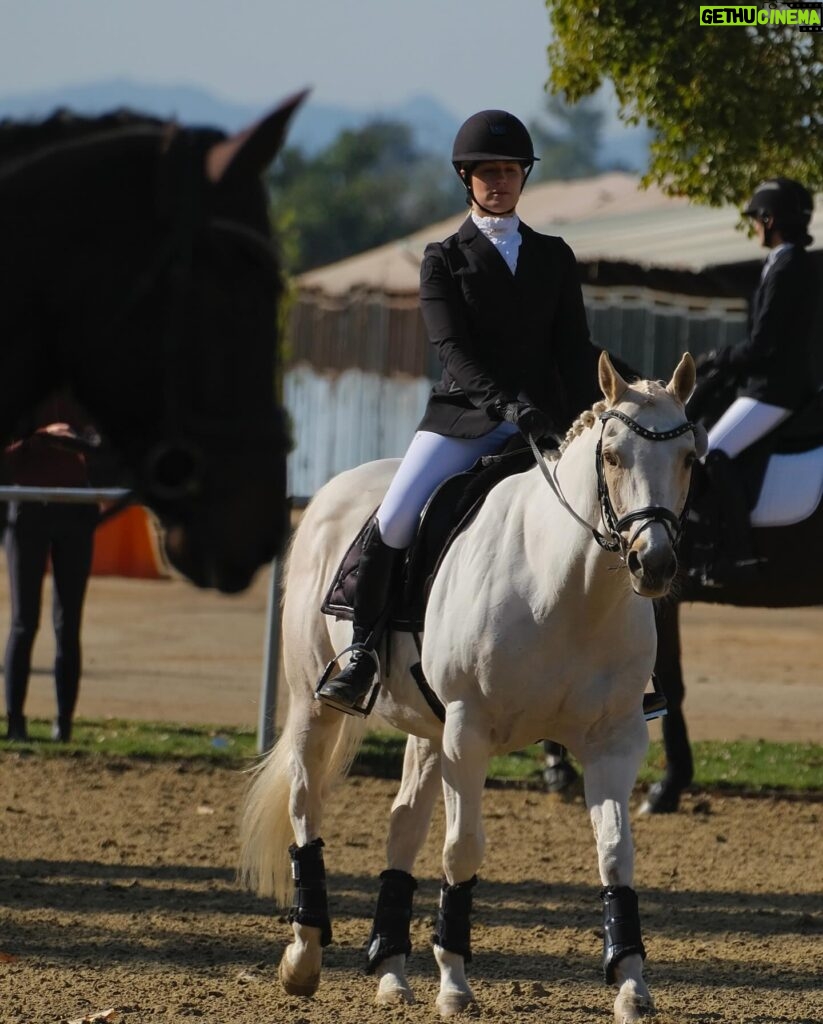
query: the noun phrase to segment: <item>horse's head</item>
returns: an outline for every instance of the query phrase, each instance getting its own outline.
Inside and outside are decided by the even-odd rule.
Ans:
[[[695,367],[691,355],[685,353],[668,384],[646,381],[630,385],[615,370],[606,352],[600,356],[599,377],[607,408],[600,414],[601,434],[598,445],[597,464],[601,509],[614,549],[622,551],[636,594],[654,599],[666,595],[678,568],[675,550],[688,497],[693,464],[705,452],[706,438],[703,428],[687,420],[684,407],[695,386]]]
[[[286,417],[277,400],[278,319],[282,286],[262,175],[280,146],[290,117],[303,95],[288,100],[255,126],[230,138],[215,130],[186,128],[132,115],[89,120],[66,118],[76,135],[26,156],[25,174],[13,174],[3,195],[26,203],[38,251],[47,253],[37,268],[27,265],[27,235],[21,232],[21,285],[30,291],[15,331],[37,337],[39,361],[42,389],[66,379],[121,459],[136,497],[156,512],[165,530],[165,548],[172,565],[198,585],[233,592],[247,587],[256,569],[279,553],[287,534],[286,457],[290,445]],[[58,213],[42,200],[53,191],[67,198]]]
[[[251,129],[203,148],[196,135],[175,134],[169,144],[169,200],[180,205],[172,213],[172,244],[179,246],[168,267],[168,300],[159,383],[163,390],[162,432],[141,460],[138,486],[165,526],[164,546],[170,562],[195,583],[229,592],[244,589],[257,568],[278,554],[287,535],[286,466],[289,438],[285,415],[275,402],[280,281],[276,252],[271,241],[267,198],[260,178],[281,145],[289,118],[304,96],[289,100]],[[175,201],[174,186],[183,181]]]

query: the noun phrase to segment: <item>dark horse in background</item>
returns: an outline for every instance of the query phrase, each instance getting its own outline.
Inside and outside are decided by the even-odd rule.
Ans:
[[[683,708],[685,690],[681,662],[679,607],[683,602],[699,602],[748,607],[804,607],[823,605],[823,474],[816,482],[817,503],[802,520],[783,526],[752,526],[752,553],[758,560],[756,572],[736,577],[733,571],[720,581],[712,578],[712,564],[706,564],[699,544],[687,525],[678,556],[682,569],[672,596],[656,604],[658,649],[654,673],[657,685],[667,699],[667,714],[661,720],[666,766],[664,778],[652,785],[640,810],[644,813],[672,813],[678,809],[681,793],[693,783],[693,760]],[[823,450],[823,391],[817,398],[736,460],[752,508],[756,505],[770,459],[781,455],[811,453]],[[707,361],[701,368],[698,386],[687,407],[688,417],[710,427],[734,399],[735,381],[723,378]],[[561,791],[576,781],[577,774],[561,746],[548,741],[544,745],[547,763],[543,774],[548,790]],[[691,507],[693,519],[716,520],[723,515],[722,503],[718,513],[719,496],[712,492],[705,474],[695,473]],[[719,536],[714,550],[722,548]]]
[[[681,794],[693,780],[693,761],[683,709],[685,691],[681,662],[679,604],[691,601],[745,607],[809,607],[823,604],[823,482],[818,468],[823,460],[812,454],[823,449],[823,391],[817,397],[764,439],[740,455],[736,461],[752,509],[756,506],[768,467],[780,456],[809,454],[812,468],[795,470],[795,476],[811,472],[810,493],[816,494],[801,520],[784,526],[752,526],[752,552],[759,563],[755,573],[714,581],[711,577],[711,565],[704,565],[697,546],[686,529],[681,559],[686,568],[676,601],[661,601],[657,608],[658,649],[655,670],[656,679],[668,701],[668,713],[661,721],[666,764],[665,777],[651,787],[641,810],[646,813],[670,813],[677,810]],[[735,384],[713,369],[710,361],[702,367],[698,386],[687,408],[690,418],[701,420],[707,427],[714,423],[735,397]],[[694,508],[699,515],[716,496],[710,494],[705,477],[695,483]]]
[[[55,389],[69,387],[123,463],[123,484],[156,513],[164,530],[164,547],[172,565],[198,585],[232,593],[246,588],[258,568],[279,553],[287,533],[285,460],[289,445],[285,414],[276,401],[278,303],[282,290],[262,175],[281,145],[290,116],[305,94],[293,97],[252,128],[233,137],[212,129],[183,127],[123,111],[91,120],[61,111],[42,123],[0,122],[0,438],[6,438],[20,417]]]

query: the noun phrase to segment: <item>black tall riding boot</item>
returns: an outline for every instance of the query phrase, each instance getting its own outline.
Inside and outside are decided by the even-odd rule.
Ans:
[[[756,578],[758,560],[755,556],[752,547],[749,504],[736,465],[725,453],[716,449],[707,455],[705,462],[706,472],[720,509],[721,521],[721,544],[711,572],[718,583],[734,580],[742,582],[747,578]]]
[[[390,547],[383,542],[376,518],[371,523],[364,538],[353,599],[353,649],[349,663],[336,677],[328,680],[317,689],[316,697],[324,703],[348,714],[366,714],[361,704],[373,685],[378,669],[376,650],[385,631],[395,575],[404,551]]]

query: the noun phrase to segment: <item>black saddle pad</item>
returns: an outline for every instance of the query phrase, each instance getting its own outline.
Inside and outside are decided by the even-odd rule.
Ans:
[[[423,511],[418,532],[407,554],[396,589],[390,623],[393,629],[404,632],[422,632],[427,597],[433,580],[442,559],[452,542],[474,518],[491,489],[504,478],[523,472],[535,464],[533,454],[518,437],[517,446],[498,455],[482,457],[469,471],[450,477],[435,491]],[[321,606],[321,611],[340,619],[351,620],[354,590],[364,534],[372,516],[369,516],[344,556]]]
[[[790,454],[803,452],[823,446],[823,391],[818,391],[814,398],[795,412],[775,430],[775,453]]]

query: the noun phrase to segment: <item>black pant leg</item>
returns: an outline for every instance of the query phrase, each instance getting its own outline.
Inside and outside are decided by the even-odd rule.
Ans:
[[[52,537],[51,550],[54,585],[53,596],[53,621],[56,649],[54,672],[58,717],[72,720],[78,696],[82,666],[81,637],[82,614],[88,579],[92,563],[94,530],[98,520],[97,507],[92,505],[62,505],[55,503],[49,507],[52,523]]]
[[[50,536],[45,506],[40,503],[12,503],[9,508],[9,521],[6,533],[6,552],[10,586],[11,608],[11,625],[5,653],[5,690],[7,713],[22,716],[28,688],[32,649],[39,625],[42,587],[48,559]]]

